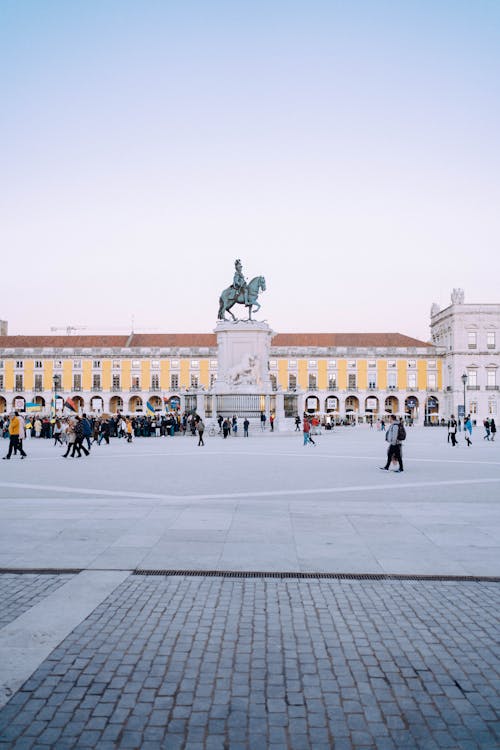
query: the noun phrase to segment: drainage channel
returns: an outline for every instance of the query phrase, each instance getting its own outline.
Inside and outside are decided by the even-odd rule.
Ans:
[[[150,576],[176,576],[236,578],[309,579],[369,580],[378,581],[392,580],[405,581],[445,581],[468,582],[489,582],[500,583],[500,577],[486,576],[421,575],[399,574],[357,573],[282,571],[252,571],[218,570],[183,570],[167,569],[163,570],[137,569],[133,571],[133,575]]]
[[[265,578],[270,579],[322,579],[384,581],[463,582],[477,582],[500,583],[500,577],[496,576],[442,575],[436,574],[400,574],[332,572],[276,571],[207,570],[179,569],[138,569],[128,571],[133,575],[138,576],[190,577],[203,577],[249,579]],[[84,568],[0,568],[0,575],[4,574],[59,575],[78,574],[87,569]],[[106,571],[115,570],[106,568]],[[91,569],[95,572],[99,570]]]

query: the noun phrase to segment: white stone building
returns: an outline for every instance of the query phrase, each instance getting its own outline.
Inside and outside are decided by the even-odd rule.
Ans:
[[[442,310],[435,303],[431,309],[431,335],[432,341],[443,360],[443,389],[444,409],[447,414],[463,415],[465,381],[465,413],[470,413],[473,419],[481,420],[487,417],[497,417],[499,408],[500,364],[500,304],[466,304],[463,290],[454,288],[451,298],[451,304]]]

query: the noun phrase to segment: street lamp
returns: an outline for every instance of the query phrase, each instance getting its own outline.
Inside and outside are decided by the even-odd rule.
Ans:
[[[55,419],[56,413],[56,398],[57,394],[58,376],[54,374],[53,379],[53,389],[54,393],[53,398],[53,415],[52,415]]]
[[[463,406],[464,408],[463,417],[465,423],[466,415],[466,386],[468,378],[467,374],[463,373],[462,377],[461,375],[461,381],[462,379],[464,393],[463,398]]]

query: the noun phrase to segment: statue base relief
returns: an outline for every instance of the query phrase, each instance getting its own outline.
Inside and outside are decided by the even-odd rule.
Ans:
[[[218,364],[217,381],[212,389],[212,394],[253,394],[266,395],[271,394],[272,390],[268,366],[272,338],[274,333],[267,323],[251,320],[244,321],[219,321],[215,329],[218,347]]]

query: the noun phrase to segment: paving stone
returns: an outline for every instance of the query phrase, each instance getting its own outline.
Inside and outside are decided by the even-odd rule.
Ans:
[[[209,750],[245,748],[338,749],[402,750],[406,748],[497,748],[498,740],[497,707],[499,660],[492,648],[500,599],[499,584],[443,582],[182,578],[131,576],[66,638],[0,712],[0,747],[42,747],[187,748]]]

